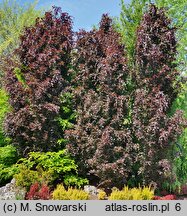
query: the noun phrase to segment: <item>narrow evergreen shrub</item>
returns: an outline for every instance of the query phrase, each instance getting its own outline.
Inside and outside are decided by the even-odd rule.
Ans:
[[[7,146],[5,145],[9,144],[9,140],[5,135],[3,128],[3,122],[6,115],[6,113],[10,111],[10,107],[8,101],[8,96],[5,90],[1,88],[0,91],[0,147]]]

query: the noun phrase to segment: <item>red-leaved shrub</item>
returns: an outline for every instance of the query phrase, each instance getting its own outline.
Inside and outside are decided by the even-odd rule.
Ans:
[[[162,196],[164,197],[158,196],[154,196],[154,198],[152,199],[157,200],[176,200],[176,195],[169,194],[171,195]]]
[[[26,199],[29,200],[49,200],[51,198],[50,191],[48,186],[44,184],[45,185],[40,186],[39,183],[34,183],[36,184],[31,185],[29,192],[26,195]]]

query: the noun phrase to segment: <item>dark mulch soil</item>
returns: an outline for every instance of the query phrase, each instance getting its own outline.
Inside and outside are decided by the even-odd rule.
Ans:
[[[187,200],[187,195],[180,195],[182,196],[177,196],[177,200]]]

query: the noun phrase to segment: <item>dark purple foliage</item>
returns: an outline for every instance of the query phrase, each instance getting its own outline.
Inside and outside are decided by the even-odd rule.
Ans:
[[[16,66],[14,61],[12,65],[10,64],[6,72],[5,79],[5,87],[10,96],[10,103],[12,106],[12,111],[7,115],[5,123],[5,128],[7,135],[11,137],[14,143],[18,148],[21,155],[25,155],[30,151],[45,151],[57,149],[57,141],[59,138],[61,132],[58,125],[57,118],[59,114],[60,106],[60,101],[59,96],[65,89],[67,85],[68,73],[70,62],[70,54],[72,47],[72,24],[71,19],[67,13],[62,13],[59,8],[54,7],[52,12],[46,12],[45,17],[43,18],[38,18],[34,27],[26,28],[24,33],[21,37],[21,43],[16,52],[19,60]],[[19,68],[15,70],[15,66]]]
[[[136,58],[136,63],[139,69],[139,74],[138,85],[142,87],[146,86],[151,89],[155,87],[162,91],[165,94],[169,95],[169,103],[171,103],[176,96],[176,90],[173,84],[176,82],[176,77],[179,75],[175,68],[176,64],[174,63],[176,56],[176,48],[177,42],[175,36],[175,28],[171,27],[171,21],[167,18],[163,9],[158,10],[155,5],[151,5],[148,13],[145,13],[142,20],[140,25],[137,31]]]
[[[164,14],[164,10],[159,10],[153,5],[151,5],[149,11],[145,14],[137,31],[136,60],[138,71],[136,76],[137,88],[134,95],[134,99],[132,115],[132,130],[134,135],[134,139],[140,146],[139,157],[140,165],[138,173],[142,176],[143,182],[147,184],[154,182],[161,186],[165,180],[174,180],[174,176],[172,174],[172,162],[173,156],[172,150],[177,138],[181,133],[183,128],[184,122],[182,116],[182,112],[178,111],[170,118],[168,114],[172,103],[175,98],[177,93],[175,84],[177,83],[177,76],[178,74],[175,68],[177,66],[172,62],[175,60],[176,50],[175,29],[170,27],[170,21]]]
[[[66,132],[69,143],[68,148],[71,154],[75,157],[80,169],[80,172],[89,176],[96,176],[99,180],[100,185],[107,186],[123,186],[127,181],[128,176],[131,172],[131,166],[134,161],[134,157],[136,150],[136,146],[132,144],[131,132],[127,125],[124,124],[124,119],[128,112],[128,105],[129,95],[126,95],[125,82],[129,72],[126,65],[126,60],[124,51],[124,47],[120,43],[120,37],[114,30],[112,26],[112,21],[107,15],[103,15],[99,29],[88,32],[84,31],[79,32],[77,36],[76,52],[74,59],[74,66],[77,70],[75,81],[76,86],[73,91],[74,95],[74,100],[77,111],[77,121],[73,130],[69,130]]]

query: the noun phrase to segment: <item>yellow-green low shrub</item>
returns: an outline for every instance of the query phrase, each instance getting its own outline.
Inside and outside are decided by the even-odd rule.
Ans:
[[[75,162],[70,156],[67,152],[66,150],[61,150],[57,152],[30,152],[27,158],[22,158],[18,161],[17,166],[19,171],[18,171],[17,175],[14,176],[19,185],[19,186],[28,188],[29,189],[31,185],[37,182],[44,184],[42,183],[44,183],[50,186],[56,186],[56,182],[63,182],[64,185],[69,186],[73,186],[79,188],[84,185],[88,184],[88,180],[80,177],[78,175],[78,167]]]
[[[62,184],[57,185],[57,188],[53,191],[52,195],[52,199],[55,200],[88,200],[89,198],[89,194],[82,190],[78,189],[74,189],[71,187],[70,187],[66,190]]]
[[[113,188],[113,190],[108,199],[111,200],[152,200],[154,196],[154,190],[150,187],[146,187],[140,188],[142,187],[137,188],[133,188],[131,189],[127,187],[129,186],[125,186],[121,191],[116,188]]]
[[[103,190],[99,190],[98,197],[99,200],[105,200],[107,197],[106,192]]]
[[[37,167],[39,168],[37,170],[33,170],[29,169],[24,165],[20,165],[19,167],[19,171],[18,173],[14,175],[14,177],[16,180],[16,185],[26,189],[28,191],[31,185],[36,183],[37,182],[48,185],[52,180],[53,176],[53,174],[50,170],[46,171],[45,171],[41,168]]]

